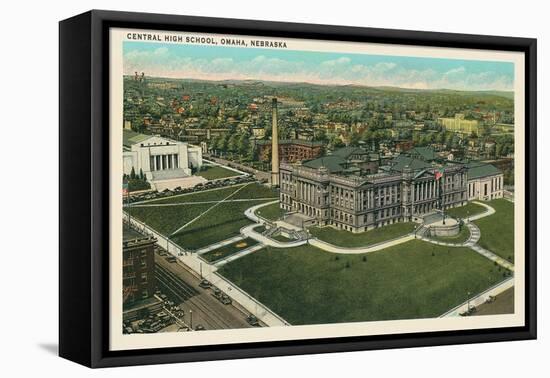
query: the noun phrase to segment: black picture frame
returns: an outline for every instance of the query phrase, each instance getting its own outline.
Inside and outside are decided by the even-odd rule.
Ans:
[[[60,134],[59,167],[60,171],[59,278],[59,356],[90,367],[101,367],[288,355],[426,346],[534,339],[536,335],[536,101],[537,84],[536,75],[537,54],[536,39],[335,26],[120,12],[94,10],[59,22],[59,100]],[[253,35],[411,45],[525,52],[525,126],[526,157],[524,165],[526,184],[525,229],[526,272],[525,291],[526,326],[520,327],[370,336],[291,341],[285,341],[117,351],[109,351],[108,334],[109,209],[109,151],[108,147],[109,83],[109,39],[108,32],[111,27]]]

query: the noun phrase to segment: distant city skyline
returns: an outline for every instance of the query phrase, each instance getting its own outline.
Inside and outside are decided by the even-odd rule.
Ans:
[[[135,72],[145,72],[147,76],[186,79],[213,80],[252,80],[290,82],[304,82],[313,84],[336,85],[387,86],[414,89],[439,89],[485,91],[493,90],[506,91],[513,91],[514,83],[514,64],[510,62],[492,62],[488,61],[360,54],[303,51],[238,47],[191,45],[126,41],[123,45],[124,74],[131,75]]]

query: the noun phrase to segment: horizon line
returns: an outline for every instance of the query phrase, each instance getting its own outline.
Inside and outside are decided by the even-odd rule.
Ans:
[[[351,83],[349,84],[327,83],[317,83],[305,81],[287,81],[283,80],[277,81],[273,80],[253,79],[208,79],[185,77],[179,78],[160,76],[149,76],[149,78],[175,80],[188,80],[212,82],[234,81],[239,82],[251,81],[271,83],[298,84],[304,84],[320,86],[329,86],[348,87],[353,86],[367,88],[391,88],[416,91],[442,91],[469,92],[494,92],[515,93],[515,90],[489,89],[462,89],[440,88],[420,88],[395,86],[389,85],[375,86],[371,86],[363,84],[355,84]],[[133,78],[134,74],[122,74]]]

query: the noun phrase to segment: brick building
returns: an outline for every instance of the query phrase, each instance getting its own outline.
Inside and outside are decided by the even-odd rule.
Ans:
[[[124,225],[123,240],[123,305],[125,309],[134,306],[140,302],[153,297],[156,289],[154,256],[156,241],[155,237],[146,237],[140,234]]]
[[[288,140],[279,140],[279,158],[281,162],[288,163],[294,163],[300,161],[314,159],[320,156],[323,152],[323,142],[294,139],[290,139]],[[256,143],[259,149],[259,159],[266,162],[270,160],[271,150],[271,140],[261,140]]]

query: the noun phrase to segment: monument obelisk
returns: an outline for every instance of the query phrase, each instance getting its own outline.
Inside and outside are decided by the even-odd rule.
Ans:
[[[271,148],[272,156],[271,186],[279,186],[279,153],[278,136],[277,113],[277,98],[273,98],[272,101],[272,150]]]

